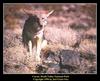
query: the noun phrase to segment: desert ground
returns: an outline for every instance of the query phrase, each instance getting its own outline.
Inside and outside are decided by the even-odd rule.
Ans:
[[[36,73],[43,74],[59,74],[57,73],[63,74],[61,73],[70,74],[93,74],[97,73],[97,48],[97,44],[96,40],[97,36],[96,29],[96,4],[90,3],[86,4],[84,3],[80,3],[72,4],[74,3],[58,4],[31,4],[33,3],[28,4],[22,3],[24,4],[12,4],[8,3],[10,4],[4,4],[3,7],[4,11],[3,16],[3,73],[6,74],[38,74]],[[41,50],[41,54],[42,64],[40,65],[36,64],[36,63],[33,56],[29,56],[29,54],[25,48],[22,43],[22,32],[25,21],[26,20],[28,16],[27,15],[23,10],[24,9],[30,13],[35,14],[40,16],[44,15],[50,11],[53,10],[55,11],[52,14],[48,19],[48,23],[46,27],[45,26],[44,34],[45,38],[48,42],[46,47],[45,48]]]

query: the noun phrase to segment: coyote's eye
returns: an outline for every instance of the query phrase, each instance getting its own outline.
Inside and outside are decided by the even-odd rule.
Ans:
[[[42,20],[44,19],[43,17]]]

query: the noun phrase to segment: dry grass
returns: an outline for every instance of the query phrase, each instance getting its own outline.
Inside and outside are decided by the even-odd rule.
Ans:
[[[96,51],[97,47],[96,42],[96,28],[95,9],[95,5],[90,4],[78,5],[69,4],[65,5],[55,5],[57,6],[51,5],[46,6],[40,5],[31,6],[34,4],[28,5],[24,5],[20,4],[19,7],[16,3],[16,5],[5,5],[4,12],[4,29],[3,42],[4,40],[3,49],[3,63],[4,67],[3,69],[5,74],[30,74],[37,73],[33,70],[37,69],[36,67],[36,63],[33,56],[29,56],[29,55],[25,48],[23,47],[22,42],[22,31],[25,20],[27,17],[27,16],[24,11],[23,13],[21,10],[23,9],[27,9],[30,13],[44,14],[48,12],[47,10],[50,10],[55,9],[55,11],[48,19],[48,24],[44,32],[45,37],[48,42],[48,44],[46,48],[41,51],[41,54],[45,54],[49,52],[50,51],[54,52],[54,54],[58,54],[59,56],[59,51],[63,50],[77,51],[81,58],[81,62],[80,66],[82,67],[73,70],[67,69],[66,69],[68,66],[64,69],[59,68],[59,65],[50,66],[47,68],[41,69],[41,72],[39,73],[58,73],[62,71],[64,73],[84,73],[82,74],[89,73],[96,73]],[[74,58],[74,55],[72,55],[72,58]],[[35,8],[34,9],[34,10],[31,9]],[[71,63],[68,64],[71,65]],[[86,27],[86,31],[85,29]]]

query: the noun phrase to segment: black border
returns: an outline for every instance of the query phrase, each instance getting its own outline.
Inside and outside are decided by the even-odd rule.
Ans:
[[[69,79],[68,81],[75,81],[73,80],[78,81],[82,80],[80,81],[85,81],[88,80],[86,81],[90,80],[89,81],[93,80],[94,81],[98,81],[100,79],[99,76],[98,76],[94,74],[87,74],[89,75],[85,74],[74,74],[76,75],[68,74],[42,74],[41,75],[42,75],[45,76],[52,76],[50,75],[55,76],[60,76],[58,75],[63,76],[69,76],[68,80]],[[27,81],[32,81],[33,80],[32,76],[40,76],[40,75],[40,74],[30,74],[25,75],[27,74],[16,75],[18,74],[14,75],[16,74],[6,75],[7,74],[3,75],[3,81],[5,81],[9,80],[10,81],[10,80],[15,81],[16,79],[16,81],[20,80]],[[48,79],[48,81],[49,81],[49,80]]]
[[[1,62],[0,66],[0,72],[1,70],[0,75],[0,80],[3,81],[8,81],[6,80],[11,81],[11,80],[13,81],[17,80],[15,81],[21,80],[26,81],[24,80],[29,81],[33,81],[32,78],[32,76],[37,75],[41,75],[41,74],[7,74],[3,74],[3,67],[1,65],[3,65],[3,58],[0,58],[0,64]],[[98,71],[97,74],[47,74],[48,77],[48,75],[54,75],[52,76],[58,75],[62,76],[66,75],[69,76],[69,80],[67,81],[75,81],[73,80],[78,81],[83,80],[83,81],[87,80],[91,81],[90,80],[98,81],[100,79],[99,76],[99,68],[98,70],[99,67],[99,63],[98,63],[97,64],[97,71]],[[3,51],[2,45],[3,47],[3,40],[1,40],[2,39],[3,39],[2,35],[3,37],[3,20],[4,19],[1,20],[2,17],[3,18],[3,17],[3,13],[0,11],[0,15],[1,17],[0,18],[1,22],[0,23],[0,27],[1,25],[2,27],[1,26],[0,29],[1,30],[0,33],[1,38],[0,36],[0,43],[1,51],[0,49],[1,55],[0,53],[1,57],[3,57],[3,53],[2,49]],[[1,3],[0,5],[2,5],[2,7],[0,6],[1,9],[0,9],[1,10],[3,11],[3,3],[12,3],[12,2],[13,1],[13,3],[18,3],[17,2],[19,0],[15,1],[17,0],[14,1],[14,0],[4,0],[2,4]],[[23,3],[21,2],[26,3],[32,3],[33,0],[32,1],[30,0],[21,0],[19,3]],[[37,0],[36,1],[34,0],[34,3],[39,3],[37,2],[44,3],[50,3],[51,1],[50,2],[46,1],[46,2],[43,0],[39,0],[41,1]],[[97,63],[98,62],[99,55],[99,54],[97,51],[97,57],[98,55],[97,59]],[[93,2],[94,3],[97,3],[97,10],[98,8],[98,3],[97,2]],[[97,43],[98,43],[99,39],[100,40],[98,37],[97,39]],[[99,25],[97,22],[97,28],[99,27],[98,24]],[[97,47],[97,48],[100,48],[98,46],[99,44],[97,44]],[[97,29],[97,31],[98,33],[99,29]],[[52,1],[56,1],[58,0],[54,0]],[[43,75],[47,75],[46,74],[42,74]],[[92,0],[91,2],[88,3],[92,3]],[[100,21],[98,20],[97,20],[98,22]],[[56,2],[57,3],[60,1]],[[99,14],[98,10],[97,11]],[[62,3],[64,3],[63,1]],[[68,1],[67,3],[69,3]],[[81,1],[80,3],[82,3]],[[99,18],[98,16],[97,18]],[[1,80],[2,79],[4,80]],[[98,51],[98,49],[97,50]]]
[[[0,58],[1,56],[0,61],[0,75],[2,78],[3,74],[3,15],[2,10],[3,12],[3,6],[2,8],[3,4],[0,4],[1,5],[0,8],[1,12],[0,13],[1,18],[0,16],[0,49],[1,47],[0,52]],[[0,79],[2,79],[1,77]]]

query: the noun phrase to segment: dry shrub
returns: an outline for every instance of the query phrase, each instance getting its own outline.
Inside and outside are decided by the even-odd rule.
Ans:
[[[45,31],[44,34],[46,39],[50,42],[56,44],[62,44],[66,46],[66,45],[70,46],[74,46],[76,43],[80,41],[80,35],[79,37],[78,33],[71,29],[67,28],[60,28],[52,27],[48,27],[46,29],[45,27]]]
[[[88,35],[92,35],[96,36],[96,28],[91,28],[84,33]]]
[[[85,54],[95,54],[96,56],[96,42],[91,40],[86,39],[82,41],[81,41],[79,50]]]

